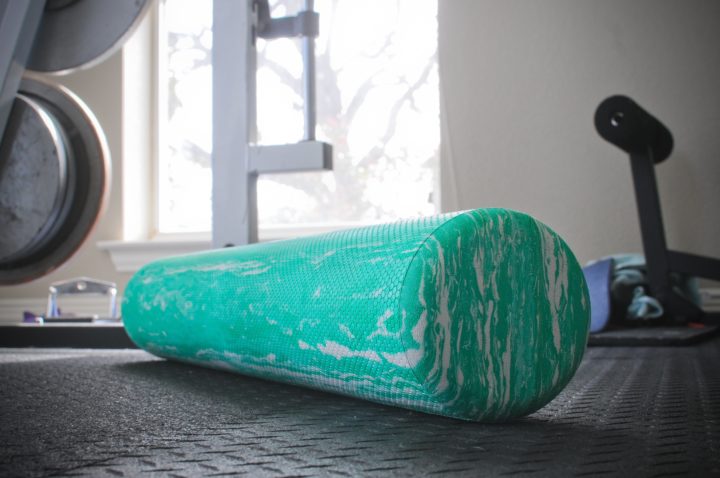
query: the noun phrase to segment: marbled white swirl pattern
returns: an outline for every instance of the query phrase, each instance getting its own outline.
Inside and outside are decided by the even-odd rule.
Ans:
[[[426,412],[470,420],[497,421],[528,414],[550,401],[568,383],[583,356],[589,327],[589,297],[581,269],[567,245],[546,226],[525,214],[502,209],[481,209],[331,233],[313,237],[218,250],[157,261],[142,268],[127,285],[122,313],[129,336],[142,348],[163,357],[329,391]]]

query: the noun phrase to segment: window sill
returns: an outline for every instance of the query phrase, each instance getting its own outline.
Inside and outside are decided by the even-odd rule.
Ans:
[[[133,273],[149,262],[167,257],[188,254],[212,249],[212,243],[209,233],[188,233],[186,234],[164,234],[149,240],[136,240],[130,241],[120,240],[100,241],[96,244],[99,249],[108,252],[115,267],[118,272]],[[288,226],[271,226],[263,227],[259,233],[261,242],[268,242],[320,234],[345,229],[370,225],[372,223],[364,223],[349,222],[345,223],[319,224],[308,224]]]
[[[149,262],[167,257],[197,252],[211,248],[211,242],[209,238],[205,239],[198,238],[174,239],[158,239],[142,241],[126,241],[120,240],[100,241],[96,244],[98,248],[109,253],[114,266],[118,272],[133,273]]]

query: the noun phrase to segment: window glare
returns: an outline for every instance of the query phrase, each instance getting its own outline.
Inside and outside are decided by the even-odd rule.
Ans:
[[[162,6],[162,27],[165,33],[160,42],[161,53],[164,57],[160,61],[160,95],[158,185],[158,230],[163,233],[209,231],[211,226],[211,162],[210,157],[212,149],[212,76],[211,59],[212,37],[212,1],[182,0],[166,0]]]
[[[344,222],[373,222],[435,213],[433,198],[439,146],[439,112],[437,60],[437,0],[316,0],[315,6],[321,17],[320,36],[316,41],[318,139],[334,145],[334,171],[261,176],[258,187],[260,226]],[[164,144],[159,167],[159,228],[161,232],[183,232],[209,230],[211,210],[211,40],[212,2],[192,0],[164,0],[164,22],[167,33],[167,114],[161,136]],[[261,144],[295,143],[303,137],[302,59],[299,40],[280,39],[269,41],[258,40],[257,100],[258,140]],[[302,8],[302,0],[271,0],[272,16],[293,15]]]

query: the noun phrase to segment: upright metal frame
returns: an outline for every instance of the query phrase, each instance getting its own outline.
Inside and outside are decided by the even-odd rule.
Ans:
[[[17,93],[34,40],[38,28],[41,20],[46,0],[0,0],[0,138],[2,138],[9,115]]]
[[[213,72],[212,233],[214,247],[249,244],[258,241],[257,182],[259,174],[332,169],[332,150],[329,144],[315,141],[315,109],[314,38],[317,34],[317,14],[313,12],[313,0],[306,0],[305,9],[296,16],[277,19],[270,18],[267,0],[215,0],[213,16]],[[295,144],[268,146],[256,146],[256,39],[260,36],[264,38],[301,37],[303,42],[305,106],[305,129],[304,140]]]

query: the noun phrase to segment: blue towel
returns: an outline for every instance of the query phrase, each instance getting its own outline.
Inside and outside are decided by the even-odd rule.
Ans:
[[[603,330],[607,325],[609,321],[611,312],[611,278],[614,262],[613,258],[606,258],[594,262],[584,267],[583,270],[590,294],[591,310],[591,320],[590,333],[595,333]]]

